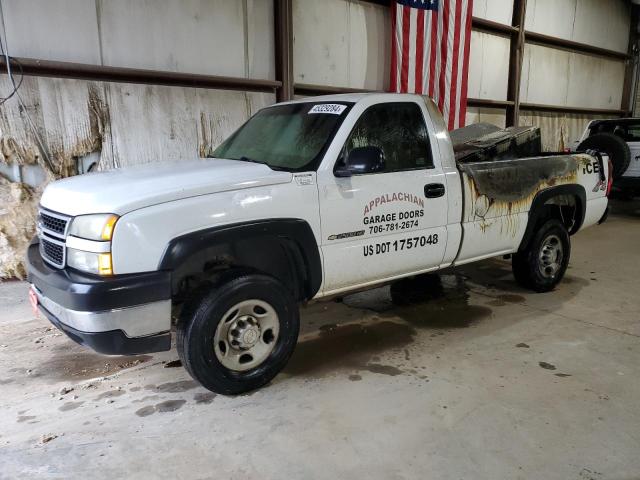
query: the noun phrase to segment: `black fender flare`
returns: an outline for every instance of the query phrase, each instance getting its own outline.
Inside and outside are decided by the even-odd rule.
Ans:
[[[253,267],[257,264],[271,266],[276,270],[281,269],[282,265],[269,264],[279,257],[280,264],[285,258],[289,267],[294,269],[296,280],[300,282],[302,289],[299,293],[303,300],[310,299],[319,291],[322,281],[322,263],[318,246],[313,230],[305,220],[292,218],[276,218],[237,223],[214,227],[193,232],[172,239],[167,246],[160,260],[158,269],[175,271],[188,260],[217,246],[226,245],[231,247],[231,251],[240,257],[247,256],[253,257],[241,266]],[[278,251],[268,250],[277,246]]]
[[[587,202],[585,189],[582,185],[575,184],[561,185],[549,188],[537,193],[533,200],[529,213],[527,226],[523,237],[519,246],[519,251],[525,248],[535,233],[535,229],[545,212],[544,205],[551,199],[558,196],[572,196],[576,198],[578,211],[580,215],[578,220],[573,226],[569,232],[571,236],[580,229],[584,220]]]

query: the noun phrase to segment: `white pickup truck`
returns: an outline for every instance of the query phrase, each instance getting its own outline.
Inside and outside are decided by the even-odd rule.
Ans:
[[[454,144],[433,101],[417,95],[381,94],[336,95],[277,104],[260,110],[215,151],[216,158],[141,166],[79,176],[51,183],[42,195],[37,234],[27,254],[31,301],[38,310],[71,338],[104,354],[132,354],[170,350],[172,318],[176,318],[177,350],[187,371],[209,390],[233,395],[265,385],[284,367],[294,350],[299,330],[299,304],[387,283],[401,278],[512,253],[515,279],[539,293],[550,290],[562,279],[570,257],[570,235],[605,219],[610,167],[606,157],[594,152],[570,155],[539,153],[539,130],[530,128],[500,130],[486,125],[453,132]]]

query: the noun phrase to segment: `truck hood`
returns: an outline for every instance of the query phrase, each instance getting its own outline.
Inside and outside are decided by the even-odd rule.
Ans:
[[[117,169],[104,172],[91,173],[56,181],[47,186],[41,199],[41,205],[50,210],[72,216],[93,213],[113,213],[122,215],[133,210],[157,204],[195,196],[254,187],[287,183],[292,180],[292,174],[288,172],[274,171],[265,165],[240,161],[217,159],[200,159],[170,163],[155,163]]]

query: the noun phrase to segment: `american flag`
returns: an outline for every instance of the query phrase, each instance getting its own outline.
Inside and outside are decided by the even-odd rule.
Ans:
[[[470,37],[473,0],[394,0],[392,4],[392,46],[390,90],[394,92],[425,94],[433,98],[442,113],[450,130],[464,126],[466,113]]]

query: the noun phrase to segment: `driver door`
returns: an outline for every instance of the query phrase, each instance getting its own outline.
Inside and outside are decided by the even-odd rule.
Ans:
[[[320,201],[322,241],[321,245],[324,261],[323,294],[331,294],[358,286],[364,286],[389,279],[436,268],[441,264],[447,241],[447,205],[445,187],[445,176],[438,162],[434,161],[424,116],[424,108],[414,101],[406,102],[380,103],[366,109],[355,124],[345,143],[335,168],[340,168],[352,149],[360,147],[378,147],[383,151],[385,165],[383,170],[375,173],[363,173],[344,178],[336,177],[331,170],[324,171],[318,178]]]

